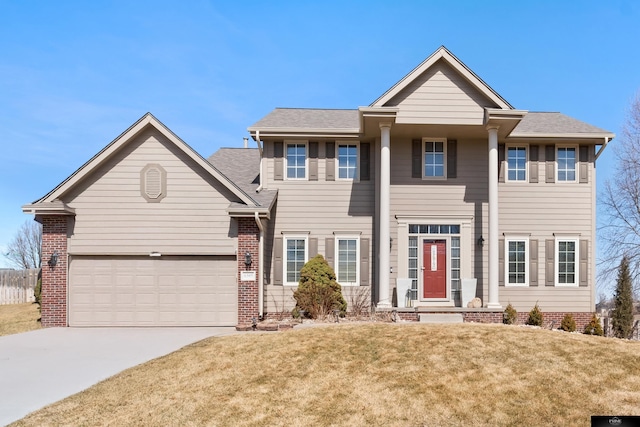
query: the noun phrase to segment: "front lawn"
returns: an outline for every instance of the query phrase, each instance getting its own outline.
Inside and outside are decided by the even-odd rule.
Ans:
[[[128,370],[85,391],[34,413],[15,424],[21,426],[63,425],[222,426],[511,426],[590,425],[590,415],[640,415],[640,343],[516,326],[468,324],[453,325],[389,324],[376,323],[317,327],[270,334],[258,333],[207,339],[164,357]]]
[[[41,323],[37,320],[40,318],[40,314],[37,303],[25,303],[21,304],[0,305],[0,336],[14,334],[41,328]]]

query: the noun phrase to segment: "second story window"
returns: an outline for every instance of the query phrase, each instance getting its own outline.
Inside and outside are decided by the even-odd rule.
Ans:
[[[507,181],[526,181],[527,177],[526,176],[527,151],[526,147],[521,146],[519,147],[513,146],[507,148]]]
[[[286,175],[287,179],[306,179],[306,169],[307,151],[305,143],[287,143],[286,148]]]
[[[356,144],[338,144],[338,179],[356,179],[357,175],[358,148]]]
[[[445,178],[445,172],[446,156],[445,147],[446,145],[444,140],[424,140],[424,178]]]
[[[572,182],[576,181],[576,147],[557,147],[557,180],[560,182]]]

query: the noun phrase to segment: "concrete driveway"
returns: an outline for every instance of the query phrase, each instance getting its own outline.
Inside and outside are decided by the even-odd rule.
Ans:
[[[29,413],[83,390],[126,369],[177,350],[184,346],[211,336],[221,336],[239,333],[232,327],[204,327],[200,328],[49,328],[19,334],[0,337],[0,426],[4,426],[25,416]]]

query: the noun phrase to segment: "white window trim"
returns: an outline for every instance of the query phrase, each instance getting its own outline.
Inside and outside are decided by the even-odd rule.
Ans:
[[[556,145],[555,152],[555,179],[556,183],[578,183],[579,165],[579,150],[578,145],[570,144],[562,144]],[[559,180],[558,154],[558,150],[562,148],[573,148],[575,153],[574,176],[574,180]]]
[[[308,248],[309,250],[308,241],[308,235],[300,234],[287,234],[283,236],[283,286],[298,286],[299,282],[288,282],[288,269],[287,246],[287,240],[305,240],[304,257],[304,263],[308,262]]]
[[[423,180],[447,180],[447,165],[448,161],[447,144],[447,138],[440,138],[422,137],[421,154],[421,164],[422,170],[421,172]],[[426,142],[443,142],[443,176],[437,176],[433,177],[425,175],[425,146]]]
[[[359,286],[360,282],[360,235],[347,234],[343,235],[337,233],[335,237],[334,252],[334,261],[335,267],[336,279],[341,286]],[[338,280],[339,276],[339,240],[356,240],[356,278],[355,282],[349,282],[343,283]]]
[[[529,271],[530,271],[529,258],[530,258],[529,237],[527,236],[519,236],[516,235],[512,236],[505,237],[504,246],[505,253],[504,254],[504,270],[505,268],[504,276],[505,282],[505,287],[528,287],[529,285],[530,276]],[[525,243],[525,283],[509,283],[509,242],[522,242],[523,240]]]
[[[527,183],[529,179],[529,164],[530,160],[529,155],[529,144],[520,144],[512,143],[510,144],[506,144],[505,149],[505,161],[506,167],[505,174],[504,179],[505,177],[505,182],[516,183]],[[508,152],[509,148],[525,148],[525,155],[526,159],[525,164],[525,178],[522,180],[513,180],[509,179],[509,163]]]
[[[579,264],[580,260],[579,247],[579,238],[574,236],[556,236],[554,249],[555,253],[554,264],[554,282],[555,286],[560,287],[578,287],[580,282],[579,279]],[[559,283],[558,279],[559,275],[559,242],[575,242],[574,274],[574,283]]]
[[[308,180],[309,172],[309,146],[308,141],[304,140],[284,140],[284,180],[295,181],[303,181]],[[302,178],[292,178],[288,177],[288,160],[287,151],[288,145],[292,145],[294,144],[301,145],[305,145],[305,176]]]
[[[359,181],[360,171],[360,145],[359,141],[346,141],[336,141],[335,170],[335,179],[342,181]],[[340,174],[339,161],[340,158],[339,153],[339,147],[342,145],[356,145],[356,169],[354,178],[340,178]]]

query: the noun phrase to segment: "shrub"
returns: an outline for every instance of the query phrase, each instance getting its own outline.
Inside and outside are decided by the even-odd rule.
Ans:
[[[613,335],[618,338],[630,338],[633,326],[633,307],[632,280],[630,275],[628,258],[624,256],[619,267],[616,288],[614,297],[615,307],[612,313],[612,319]]]
[[[34,293],[35,301],[37,304],[41,305],[41,294],[42,284],[42,280],[43,279],[39,278],[34,289]]]
[[[526,322],[527,325],[538,326],[542,326],[543,324],[544,316],[537,303],[536,303],[534,307],[529,313],[528,318]]]
[[[506,324],[511,325],[516,323],[517,321],[517,312],[513,306],[509,303],[505,310],[503,314],[503,323]]]
[[[301,269],[299,285],[293,295],[296,301],[296,306],[293,311],[293,316],[300,315],[300,311],[304,311],[306,316],[312,318],[320,318],[332,313],[333,310],[339,310],[342,317],[346,314],[347,304],[342,295],[342,290],[336,279],[335,273],[325,260],[323,256],[319,254],[307,262]]]
[[[563,318],[561,322],[560,329],[561,329],[567,332],[574,332],[576,329],[576,323],[571,313],[566,313]]]
[[[595,313],[594,313],[589,323],[585,326],[584,333],[585,334],[591,335],[604,336],[604,332],[600,322],[600,320],[596,315]]]

